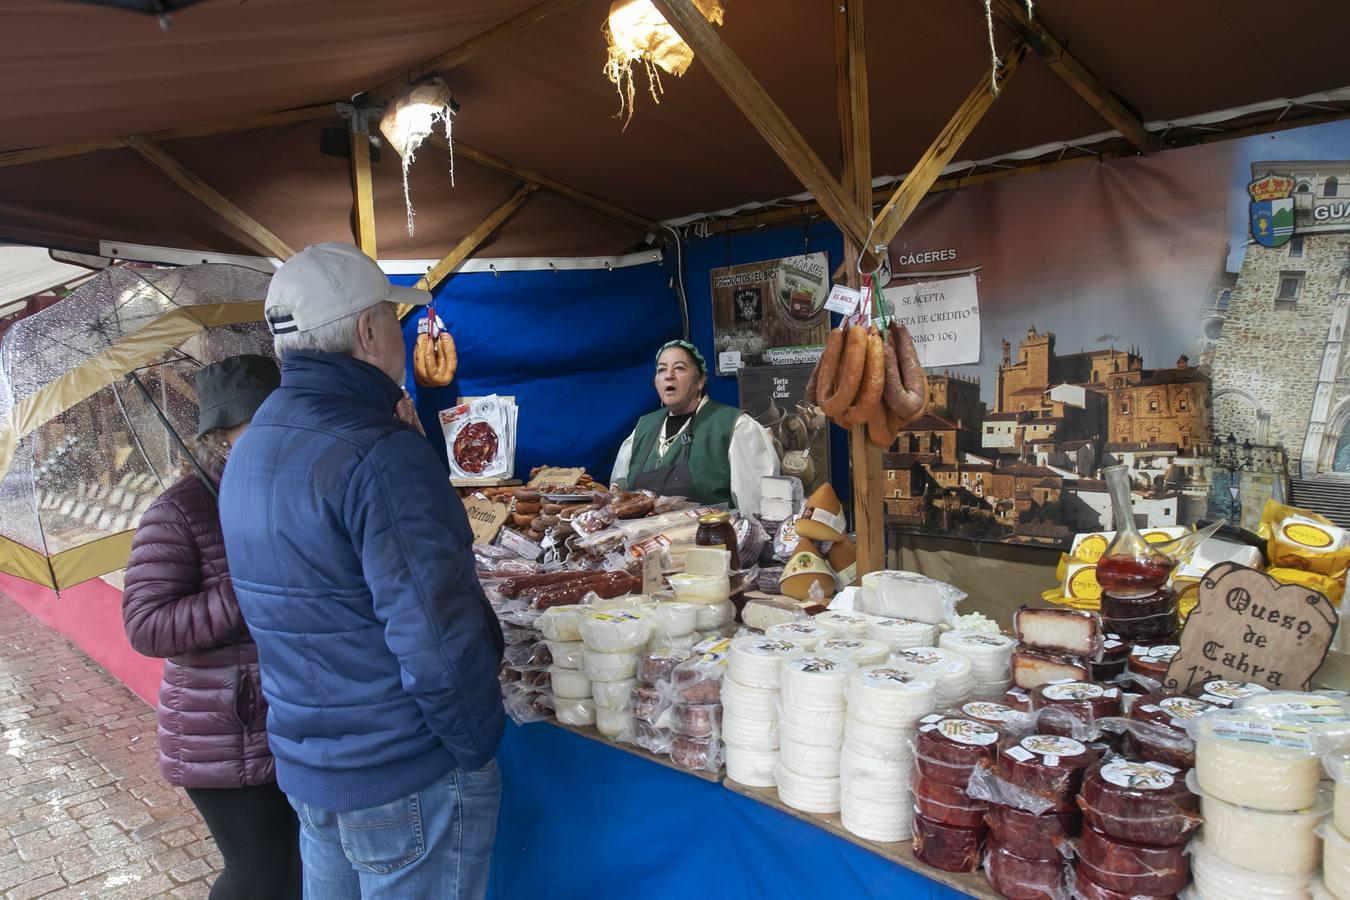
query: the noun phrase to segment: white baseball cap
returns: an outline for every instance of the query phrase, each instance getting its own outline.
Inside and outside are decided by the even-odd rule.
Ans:
[[[309,246],[286,261],[271,278],[264,309],[268,329],[275,335],[307,331],[386,302],[422,306],[431,302],[429,291],[392,285],[377,263],[352,244],[337,242],[326,242]]]

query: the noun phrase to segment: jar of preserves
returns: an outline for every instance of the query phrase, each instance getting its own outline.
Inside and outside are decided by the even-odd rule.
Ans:
[[[730,552],[730,568],[735,571],[741,568],[739,558],[737,537],[731,521],[730,513],[725,511],[716,511],[702,514],[698,520],[698,528],[695,541],[697,546],[713,549],[724,549]]]

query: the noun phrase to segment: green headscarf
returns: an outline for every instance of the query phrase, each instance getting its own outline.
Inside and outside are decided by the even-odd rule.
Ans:
[[[701,353],[694,344],[686,340],[681,339],[677,339],[668,342],[660,347],[656,355],[656,360],[659,360],[660,355],[667,349],[678,347],[688,352],[695,360],[702,374],[706,377],[708,374],[708,368],[705,360]]]

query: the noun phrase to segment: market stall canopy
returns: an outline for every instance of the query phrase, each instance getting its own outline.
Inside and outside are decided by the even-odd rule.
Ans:
[[[0,245],[0,316],[5,315],[9,304],[57,288],[73,284],[87,278],[92,274],[88,269],[54,260],[44,248],[12,245]]]
[[[604,77],[606,0],[444,0],[203,2],[175,12],[168,32],[147,17],[80,4],[0,0],[0,101],[6,113],[0,136],[0,151],[0,238],[94,253],[124,243],[255,254],[257,249],[118,139],[147,134],[175,160],[294,249],[320,240],[353,239],[349,160],[320,152],[322,130],[345,127],[332,104],[384,84],[405,84],[420,64],[458,46],[457,66],[437,66],[462,108],[455,119],[455,184],[452,188],[443,147],[425,146],[412,167],[412,194],[418,213],[416,241],[407,237],[398,157],[387,147],[372,176],[381,258],[437,258],[512,196],[522,179],[504,172],[524,168],[636,215],[620,221],[543,189],[480,245],[491,256],[613,254],[643,243],[649,220],[668,220],[798,194],[800,184],[696,59],[684,78],[667,77],[659,106],[640,91],[630,126],[615,116],[620,100]],[[1242,127],[1324,120],[1350,112],[1350,74],[1341,37],[1350,31],[1350,4],[1291,0],[1275,15],[1263,4],[1036,0],[1034,16],[1106,90],[1092,105],[1073,89],[1053,46],[1032,54],[961,148],[958,159],[1010,166],[1132,149],[1096,107],[1113,104],[1149,128],[1137,144],[1180,145]],[[898,0],[870,5],[867,20],[873,173],[899,176],[913,165],[991,61],[983,5],[979,0]],[[830,169],[838,172],[841,158],[831,32],[835,3],[735,0],[719,31]],[[1018,37],[1001,17],[994,33],[1000,54]]]

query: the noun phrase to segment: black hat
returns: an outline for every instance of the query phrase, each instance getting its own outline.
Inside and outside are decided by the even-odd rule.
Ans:
[[[233,428],[251,419],[268,395],[280,385],[280,373],[275,360],[259,355],[239,355],[208,365],[197,371],[194,381],[198,396],[199,410],[199,423],[196,436],[200,437],[208,431],[219,428]]]

